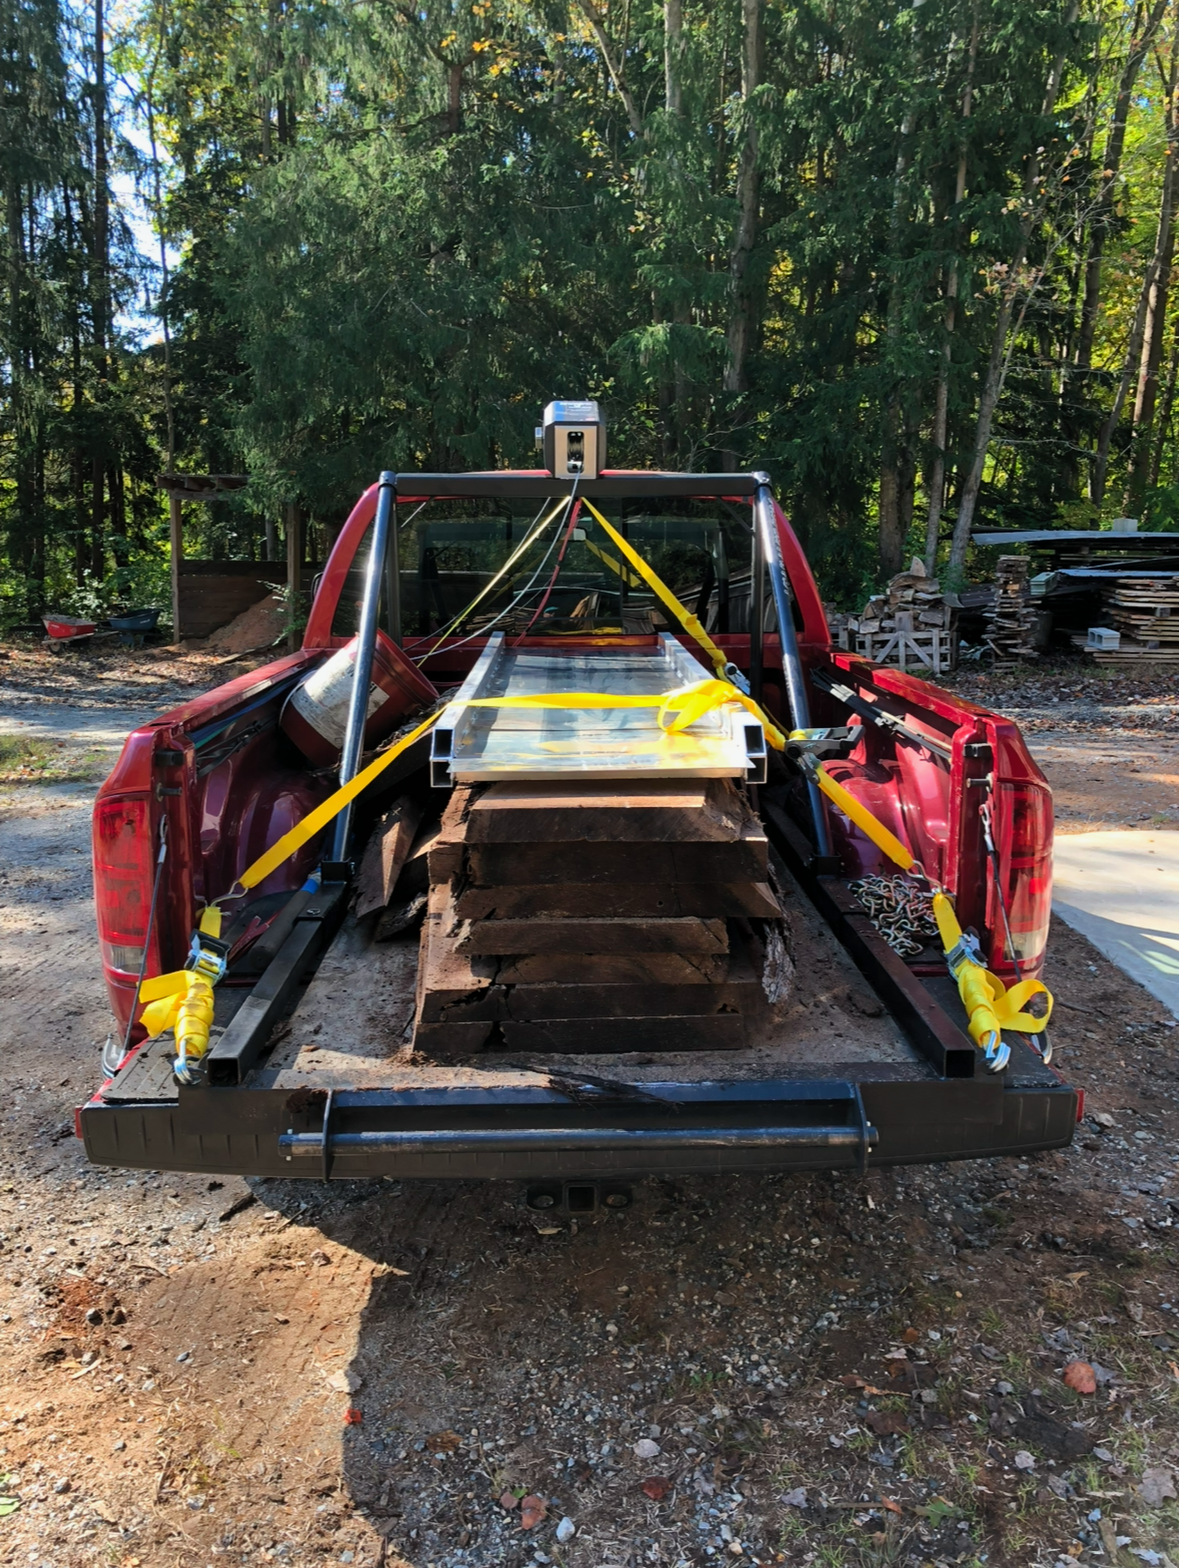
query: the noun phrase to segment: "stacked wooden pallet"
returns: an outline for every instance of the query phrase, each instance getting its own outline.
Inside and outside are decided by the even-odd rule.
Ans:
[[[679,781],[503,784],[455,789],[430,856],[431,890],[419,964],[415,1048],[432,1056],[461,1056],[494,1047],[573,1053],[740,1048],[749,1040],[749,1021],[764,1005],[761,950],[749,920],[774,920],[782,912],[768,881],[767,839],[741,791],[726,779]]]
[[[984,641],[993,651],[995,668],[1009,667],[1018,661],[1038,658],[1038,651],[1034,645],[1034,630],[1037,612],[1031,597],[1029,582],[1030,560],[1025,556],[1004,555],[998,558],[995,571],[995,600],[986,617]]]
[[[1120,633],[1121,642],[1118,650],[1100,651],[1091,655],[1098,662],[1131,662],[1137,659],[1171,662],[1179,658],[1179,578],[1122,577],[1116,580],[1103,596],[1106,607],[1103,622]]]
[[[922,561],[914,557],[909,570],[892,578],[883,594],[871,597],[860,615],[831,617],[832,630],[840,645],[875,661],[904,669],[925,667],[937,675],[951,670],[955,665],[956,639],[956,601],[943,593],[939,581],[927,575]]]

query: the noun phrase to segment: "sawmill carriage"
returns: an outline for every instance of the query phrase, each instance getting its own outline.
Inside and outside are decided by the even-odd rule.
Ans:
[[[95,804],[96,903],[103,963],[117,1025],[102,1085],[78,1115],[89,1158],[105,1165],[276,1175],[522,1178],[545,1200],[654,1173],[833,1167],[1023,1152],[1068,1143],[1078,1099],[1051,1066],[1040,993],[1051,884],[1051,795],[1013,724],[934,687],[832,648],[813,574],[763,475],[609,471],[595,404],[553,404],[546,412],[544,470],[382,476],[351,512],[317,588],[301,649],[137,729]]]

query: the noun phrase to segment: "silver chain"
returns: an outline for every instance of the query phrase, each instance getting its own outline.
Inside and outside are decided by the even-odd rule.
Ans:
[[[891,876],[870,875],[851,882],[849,888],[866,912],[871,922],[892,949],[903,958],[917,957],[931,940],[937,941],[939,935],[929,894],[913,881],[902,875]]]

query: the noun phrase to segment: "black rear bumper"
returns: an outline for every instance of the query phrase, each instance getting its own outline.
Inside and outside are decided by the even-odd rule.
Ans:
[[[1027,1059],[999,1080],[915,1080],[911,1077],[643,1085],[640,1093],[617,1097],[571,1080],[559,1089],[538,1087],[323,1091],[237,1088],[181,1089],[175,1099],[142,1103],[91,1101],[79,1114],[88,1159],[103,1166],[329,1180],[370,1177],[540,1180],[639,1177],[674,1174],[831,1169],[862,1170],[872,1165],[1021,1154],[1068,1145],[1077,1117],[1077,1095],[1024,1049]]]

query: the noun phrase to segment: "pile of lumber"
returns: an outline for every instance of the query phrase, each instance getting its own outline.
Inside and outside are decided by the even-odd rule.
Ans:
[[[1029,579],[1030,560],[1026,556],[1006,555],[998,557],[995,572],[995,599],[986,616],[984,642],[994,653],[994,668],[1007,668],[1021,660],[1038,658],[1038,652],[1034,644],[1034,631],[1037,614],[1030,592]]]
[[[1132,662],[1136,659],[1169,662],[1179,659],[1179,578],[1149,578],[1119,577],[1103,594],[1105,609],[1102,623],[1120,632],[1119,649],[1089,653],[1098,662]]]
[[[689,779],[685,781],[508,783],[455,789],[429,854],[430,890],[418,974],[414,1049],[440,1059],[498,1048],[569,1053],[740,1048],[749,1040],[750,1021],[763,1010],[764,925],[782,914],[769,880],[767,840],[742,791],[728,780]]]
[[[923,563],[914,557],[908,570],[891,579],[884,593],[870,598],[861,614],[828,616],[833,637],[840,646],[879,663],[903,668],[923,668],[939,675],[955,668],[957,645],[957,598],[942,592],[940,583],[927,575]]]
[[[883,594],[871,597],[860,615],[842,618],[847,631],[864,637],[903,631],[953,630],[955,607],[952,597],[943,594],[939,581],[928,576],[922,562],[914,557],[908,570],[893,577]]]

